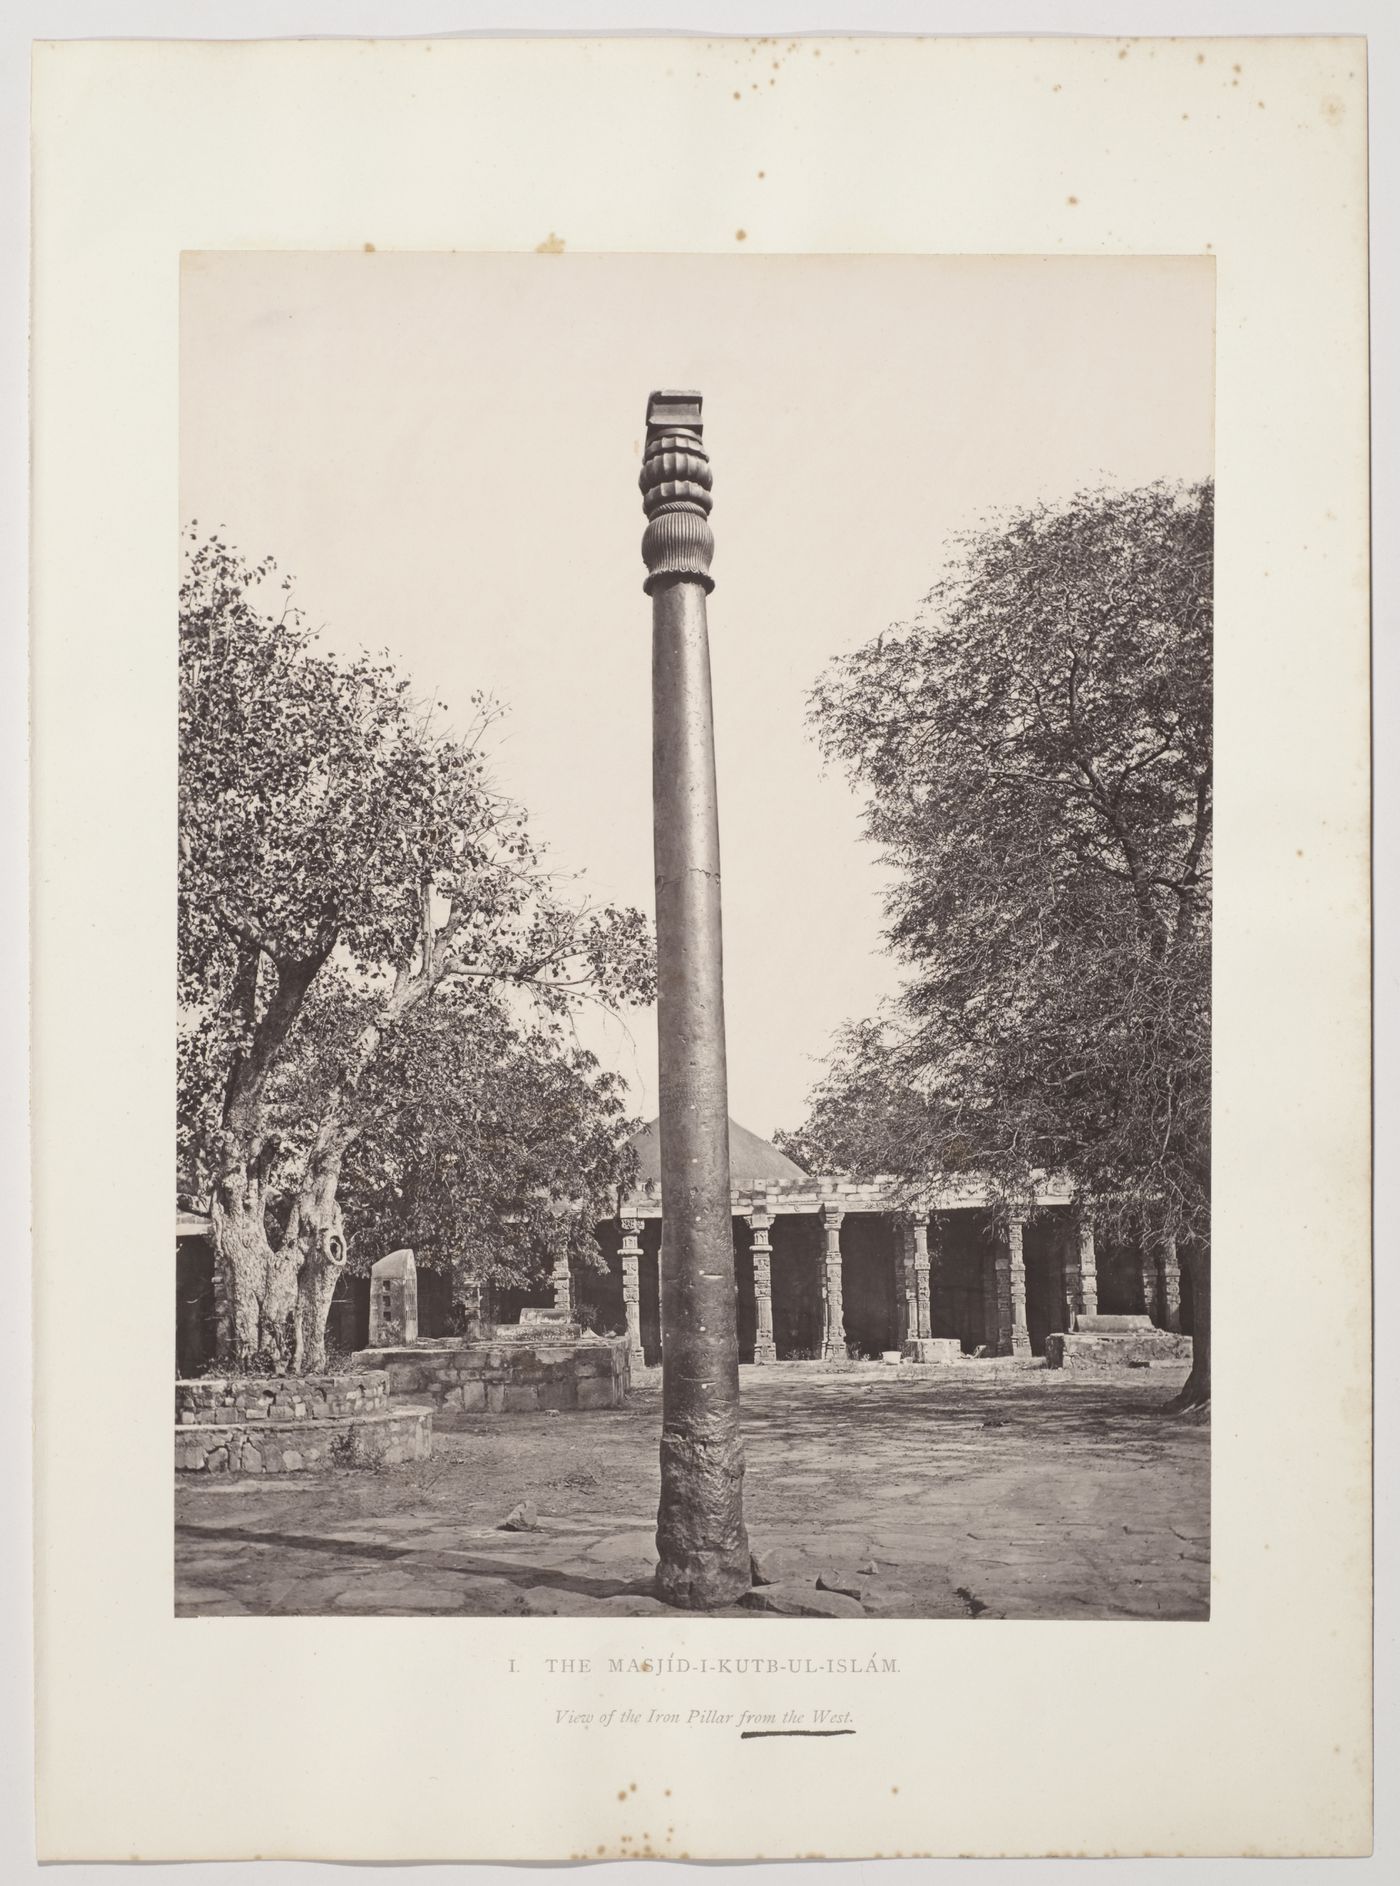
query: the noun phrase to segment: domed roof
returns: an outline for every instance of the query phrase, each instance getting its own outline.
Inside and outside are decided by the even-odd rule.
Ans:
[[[729,1121],[729,1151],[731,1187],[745,1189],[771,1182],[801,1180],[807,1176],[801,1167],[772,1144],[735,1122],[731,1117]],[[634,1135],[630,1143],[638,1154],[637,1184],[660,1181],[659,1121],[653,1120]]]

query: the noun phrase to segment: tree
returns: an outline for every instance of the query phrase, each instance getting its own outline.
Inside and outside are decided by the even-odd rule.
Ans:
[[[429,1264],[451,1272],[457,1297],[468,1299],[483,1282],[533,1287],[562,1253],[581,1266],[602,1262],[592,1227],[615,1212],[618,1192],[631,1182],[636,1156],[627,1142],[639,1123],[626,1115],[624,1084],[575,1041],[559,1017],[514,1018],[496,992],[454,984],[403,1029],[375,1067],[367,1124],[347,1155],[342,1191],[349,1211],[367,1230],[357,1241],[355,1268],[361,1269],[389,1250],[406,1246]]]
[[[259,606],[275,574],[270,560],[251,566],[218,539],[191,540],[181,598],[180,914],[182,1147],[208,1185],[223,1322],[220,1353],[239,1366],[260,1355],[272,1366],[318,1367],[326,1315],[348,1249],[337,1195],[342,1161],[366,1121],[360,1093],[375,1056],[421,1004],[455,980],[522,988],[548,1014],[589,993],[605,1000],[648,999],[653,971],[645,923],[638,913],[569,903],[545,868],[520,812],[492,789],[480,743],[496,711],[481,698],[467,739],[444,738],[386,661],[338,661],[320,652],[285,596],[276,612]],[[280,1236],[270,1237],[267,1216],[274,1180],[285,1177],[287,1147],[271,1091],[299,1039],[303,1085],[316,1069],[320,1095]],[[222,1070],[217,1104],[207,1076]]]
[[[888,939],[910,970],[899,999],[879,1017],[844,1032],[795,1149],[863,1169],[920,1175],[981,1170],[1008,1199],[1024,1196],[1036,1171],[1069,1174],[1085,1210],[1127,1234],[1177,1239],[1193,1281],[1197,1339],[1186,1404],[1209,1398],[1211,697],[1213,496],[1206,485],[1091,494],[1004,518],[958,539],[950,569],[917,618],[832,664],[813,692],[812,712],[822,746],[867,794],[865,829],[896,873],[887,899]]]

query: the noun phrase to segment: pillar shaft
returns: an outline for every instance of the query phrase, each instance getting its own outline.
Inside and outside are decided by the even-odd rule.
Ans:
[[[653,615],[653,792],[658,978],[660,1153],[663,1208],[662,1313],[663,1392],[657,1586],[662,1599],[690,1610],[728,1604],[750,1585],[749,1552],[743,1517],[737,1333],[728,1149],[728,1111],[722,975],[720,856],[706,601],[713,541],[709,527],[711,475],[701,436],[699,395],[652,394],[640,483],[648,522],[642,545]]]
[[[1097,1272],[1094,1233],[1092,1223],[1081,1222],[1078,1228],[1078,1257],[1080,1277],[1080,1290],[1083,1314],[1094,1317],[1098,1312]]]
[[[1077,1236],[1072,1224],[1062,1228],[1059,1247],[1061,1296],[1065,1330],[1072,1330],[1076,1317],[1082,1309],[1081,1282]]]
[[[843,1213],[839,1206],[823,1205],[820,1212],[823,1240],[821,1281],[824,1318],[822,1360],[843,1359],[847,1356],[843,1298],[840,1229]]]
[[[566,1250],[555,1257],[552,1274],[553,1297],[555,1310],[564,1314],[569,1320],[573,1320],[575,1307],[571,1269],[568,1255]]]
[[[1161,1241],[1162,1306],[1164,1327],[1178,1333],[1181,1326],[1180,1301],[1180,1269],[1175,1237],[1167,1235]]]
[[[1023,1244],[1023,1226],[1021,1220],[1011,1219],[1007,1229],[1007,1263],[1011,1318],[1010,1335],[1010,1354],[1027,1356],[1031,1353],[1026,1311],[1026,1286]]]
[[[1157,1252],[1150,1243],[1141,1252],[1141,1271],[1144,1313],[1155,1323],[1157,1319]]]
[[[914,1249],[912,1220],[901,1216],[895,1220],[894,1229],[895,1244],[897,1333],[900,1346],[918,1335],[917,1299],[914,1266]]]
[[[991,1250],[983,1253],[982,1266],[984,1346],[998,1354],[1000,1347],[1000,1329],[999,1294],[995,1255]]]
[[[752,1258],[755,1310],[754,1364],[769,1364],[777,1361],[773,1331],[771,1269],[770,1218],[765,1214],[753,1213],[748,1220],[752,1233]]]
[[[920,1340],[931,1337],[931,1256],[927,1220],[921,1215],[913,1220],[912,1231],[915,1328],[912,1333]]]
[[[993,1256],[996,1296],[996,1351],[1000,1356],[1013,1354],[1012,1332],[1013,1324],[1013,1312],[1011,1292],[1009,1248],[1004,1240],[998,1242]]]
[[[622,1237],[620,1251],[629,1360],[633,1367],[643,1366],[645,1361],[640,1308],[640,1220],[623,1216],[621,1223]]]

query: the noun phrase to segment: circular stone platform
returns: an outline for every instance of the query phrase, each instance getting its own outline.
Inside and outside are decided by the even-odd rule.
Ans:
[[[426,1458],[431,1454],[432,1409],[421,1406],[389,1406],[389,1378],[382,1372],[361,1372],[350,1376],[209,1378],[176,1381],[175,1465],[178,1471],[279,1473],[337,1466],[361,1468]]]

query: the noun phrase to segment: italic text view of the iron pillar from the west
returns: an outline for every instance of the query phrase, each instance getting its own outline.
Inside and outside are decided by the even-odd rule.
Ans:
[[[739,1424],[738,1351],[729,1163],[727,1085],[722,977],[720,864],[706,598],[712,588],[711,471],[702,440],[701,397],[694,393],[657,392],[649,400],[641,487],[647,521],[642,547],[653,611],[653,799],[658,967],[660,1146],[664,1224],[662,1279],[663,1414],[657,1584],[660,1597],[685,1609],[709,1609],[732,1602],[750,1584],[749,1555],[742,1510],[743,1458]]]

